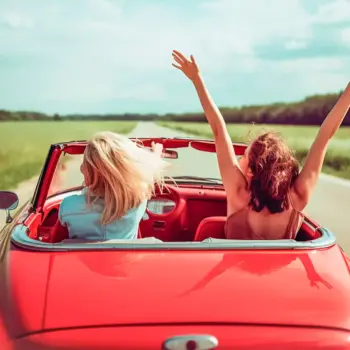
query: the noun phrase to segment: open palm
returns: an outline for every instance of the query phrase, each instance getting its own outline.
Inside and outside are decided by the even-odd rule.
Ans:
[[[180,69],[190,80],[194,80],[199,74],[199,70],[195,61],[194,57],[191,55],[189,60],[182,54],[175,50],[171,53],[174,59],[178,64],[172,64],[175,68]]]

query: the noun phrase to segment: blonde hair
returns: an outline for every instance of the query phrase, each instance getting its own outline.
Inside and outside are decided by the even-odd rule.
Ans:
[[[104,207],[101,219],[101,224],[107,224],[125,215],[127,211],[136,207],[144,200],[149,199],[155,191],[155,184],[161,187],[164,183],[164,171],[170,165],[158,155],[134,142],[122,135],[110,132],[99,132],[88,143],[86,147],[82,166],[85,179],[85,184],[87,188],[87,201],[89,205],[93,204],[100,198],[104,199]]]

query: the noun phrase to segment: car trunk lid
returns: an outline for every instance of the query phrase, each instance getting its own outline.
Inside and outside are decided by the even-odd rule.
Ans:
[[[48,282],[46,310],[44,324],[44,329],[111,325],[134,325],[141,324],[156,325],[167,324],[206,323],[298,325],[328,327],[350,329],[350,286],[349,273],[338,247],[334,245],[331,249],[316,251],[166,251],[107,251],[52,253],[52,261]]]

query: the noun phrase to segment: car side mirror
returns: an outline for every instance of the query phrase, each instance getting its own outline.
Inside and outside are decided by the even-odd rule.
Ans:
[[[11,223],[13,219],[12,218],[10,214],[10,211],[15,209],[18,207],[19,201],[17,194],[13,192],[9,191],[0,191],[0,210],[5,210],[7,215],[6,216],[6,223]]]

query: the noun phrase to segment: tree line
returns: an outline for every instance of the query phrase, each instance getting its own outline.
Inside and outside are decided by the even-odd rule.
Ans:
[[[238,107],[221,107],[220,109],[227,123],[250,123],[281,124],[306,125],[320,125],[339,98],[340,94],[326,94],[322,95],[316,95],[307,97],[301,101],[289,103],[276,103],[264,105],[254,105]],[[147,120],[152,121],[163,120],[185,122],[206,122],[204,114],[199,112],[195,113],[172,114],[170,113],[164,115],[154,114],[135,114],[131,113],[119,114],[93,114],[89,115],[83,114],[59,115],[60,114],[48,115],[43,113],[26,111],[14,111],[0,110],[0,121],[29,121],[33,120],[44,121],[79,120]],[[349,112],[342,125],[350,126],[350,112]]]

